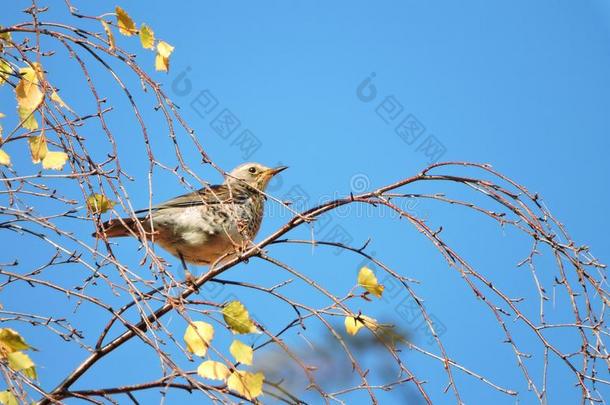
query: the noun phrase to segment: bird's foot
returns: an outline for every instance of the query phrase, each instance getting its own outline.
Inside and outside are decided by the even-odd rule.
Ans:
[[[250,255],[250,257],[266,253],[267,252],[253,242],[251,241],[245,241],[238,246],[237,252],[240,259],[244,260],[245,263],[249,259],[244,257],[249,250],[254,249],[254,254]]]

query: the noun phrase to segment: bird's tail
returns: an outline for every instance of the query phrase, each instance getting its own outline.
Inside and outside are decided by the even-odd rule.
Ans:
[[[118,237],[131,236],[135,233],[138,234],[138,230],[137,223],[140,222],[140,219],[136,220],[129,218],[123,218],[121,219],[116,219],[104,222],[100,230],[107,238]],[[98,234],[95,233],[91,236],[95,236]]]

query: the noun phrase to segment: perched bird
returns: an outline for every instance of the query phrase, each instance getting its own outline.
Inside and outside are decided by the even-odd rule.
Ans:
[[[210,186],[188,194],[183,195],[151,208],[134,212],[143,215],[135,220],[131,218],[115,219],[102,224],[102,231],[108,238],[141,235],[140,226],[144,229],[147,238],[180,259],[186,270],[186,262],[202,265],[210,265],[233,252],[255,237],[260,227],[263,215],[265,198],[263,192],[272,178],[287,167],[269,168],[257,163],[246,163],[237,167],[226,176],[223,184]]]

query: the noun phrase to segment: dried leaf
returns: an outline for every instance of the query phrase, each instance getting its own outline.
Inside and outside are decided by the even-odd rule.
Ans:
[[[8,78],[12,73],[13,71],[9,63],[3,59],[1,57],[0,60],[0,85],[2,85]]]
[[[377,322],[375,319],[362,315],[356,318],[349,316],[345,318],[345,327],[348,334],[353,336],[357,334],[360,329],[366,326],[371,329],[375,330],[378,326]]]
[[[49,151],[46,155],[42,161],[42,165],[44,169],[62,170],[68,159],[68,155],[63,152],[53,151]]]
[[[167,72],[169,69],[169,58],[174,49],[174,47],[164,41],[160,41],[157,45],[157,52],[155,60],[155,67],[157,71],[163,71]]]
[[[169,58],[174,49],[174,47],[164,41],[160,41],[157,45],[157,51],[161,56]]]
[[[132,36],[137,32],[135,24],[131,17],[120,7],[116,6],[115,10],[117,19],[117,23],[119,31],[122,35],[128,36]]]
[[[5,405],[19,405],[17,400],[13,393],[7,390],[3,391],[0,391],[0,404]]]
[[[34,362],[33,362],[28,355],[20,351],[14,351],[16,352],[9,353],[7,357],[9,367],[15,371],[22,371],[27,376],[32,379],[36,379],[37,375]]]
[[[32,110],[36,109],[42,101],[44,96],[39,86],[39,79],[43,72],[40,64],[34,63],[32,67],[27,67],[21,68],[19,72],[21,78],[15,89],[18,105],[22,107],[26,107]]]
[[[62,100],[58,93],[54,90],[53,91],[51,95],[51,100],[60,105],[60,106],[69,110],[72,111],[70,107]]]
[[[163,71],[167,72],[169,69],[169,59],[167,58],[162,57],[161,55],[157,54],[155,57],[155,69],[158,71]]]
[[[11,36],[11,32],[9,31],[1,33],[0,34],[0,40],[6,41],[10,41],[12,40]],[[1,29],[5,27],[0,26],[0,30]]]
[[[142,47],[146,49],[154,49],[154,33],[152,29],[148,26],[146,24],[142,24],[139,31],[139,35]]]
[[[9,166],[11,165],[11,160],[10,155],[0,148],[0,165]]]
[[[0,331],[0,357],[6,357],[6,354],[17,351],[22,350],[26,350],[31,348],[26,342],[20,334],[14,330],[9,328],[2,328]]]
[[[252,365],[253,355],[253,349],[249,346],[236,339],[232,343],[230,347],[230,352],[235,359],[237,361],[246,365]]]
[[[230,375],[227,381],[228,388],[244,396],[249,400],[252,400],[262,394],[262,390],[263,382],[265,378],[263,372],[254,373],[238,370]]]
[[[18,113],[23,127],[30,130],[34,130],[39,128],[33,113],[41,104],[44,98],[44,95],[39,86],[39,78],[42,74],[42,67],[38,64],[34,62],[33,67],[20,68],[21,79],[15,89],[18,108]]]
[[[48,150],[46,139],[44,136],[29,136],[28,140],[33,163],[39,163],[47,156]]]
[[[378,283],[377,278],[372,270],[366,267],[362,267],[359,272],[358,277],[358,284],[370,293],[379,298],[381,298],[382,294],[384,290],[384,286]]]
[[[209,346],[214,336],[214,329],[212,325],[208,323],[200,321],[196,321],[191,323],[185,331],[184,340],[187,345],[187,349],[192,353],[203,358],[207,352]]]
[[[8,47],[13,46],[8,41],[12,41],[11,34],[10,30],[6,32],[0,33],[0,51],[2,51],[5,45],[6,46]],[[4,27],[0,26],[0,30]]]
[[[31,348],[19,333],[12,329],[8,328],[2,328],[0,331],[0,359],[6,359],[10,368],[16,371],[23,371],[29,378],[36,379],[36,374],[35,365],[28,355],[22,352],[21,350],[26,350]]]
[[[8,31],[0,34],[0,40],[5,41],[12,41],[11,34],[11,33],[12,32]],[[4,45],[0,43],[0,49],[2,49],[2,45]],[[0,29],[4,28],[4,27],[0,25]]]
[[[225,381],[231,373],[227,366],[222,363],[214,361],[204,361],[197,369],[197,374],[203,378],[209,379],[220,380]]]
[[[29,130],[34,130],[38,129],[38,124],[34,114],[34,110],[24,107],[18,107],[18,114],[22,123],[22,127]]]
[[[105,196],[101,194],[92,194],[87,198],[86,202],[88,211],[92,214],[99,214],[104,213],[113,208],[116,204],[115,202],[109,199]]]
[[[260,333],[250,318],[247,310],[240,301],[232,301],[224,307],[222,311],[224,319],[228,326],[234,334]]]

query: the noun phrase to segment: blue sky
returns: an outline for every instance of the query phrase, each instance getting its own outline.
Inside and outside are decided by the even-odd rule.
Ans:
[[[156,35],[175,46],[169,75],[153,73],[176,103],[211,157],[227,170],[248,159],[270,165],[285,164],[291,167],[270,189],[280,199],[300,190],[308,195],[307,206],[361,187],[370,189],[417,173],[430,162],[421,143],[432,139],[440,153],[432,158],[487,163],[540,195],[578,243],[587,244],[602,262],[608,262],[609,195],[610,67],[610,7],[604,2],[524,1],[502,2],[333,1],[285,2],[188,1],[176,3],[155,1],[122,3],[135,20],[153,26]],[[377,213],[365,216],[350,212],[332,217],[321,236],[335,229],[344,230],[357,246],[372,237],[370,249],[404,275],[421,280],[415,291],[425,299],[427,309],[446,327],[442,338],[451,357],[499,384],[520,391],[521,404],[534,402],[492,315],[473,296],[455,270],[448,268],[433,248],[414,228]],[[443,224],[446,240],[486,275],[515,295],[529,297],[532,311],[537,311],[536,293],[529,272],[514,265],[529,253],[529,242],[512,231],[503,231],[489,221],[460,209],[423,201],[412,209],[436,228]],[[361,259],[321,248],[278,246],[269,251],[336,292],[344,292],[354,285]],[[128,185],[133,204],[145,208],[148,200],[146,155],[130,155],[141,143],[134,118],[122,94],[106,79],[100,79],[103,91],[117,109],[111,115],[112,130],[125,134],[119,146],[128,155],[124,167],[136,179]],[[159,365],[150,351],[131,344],[78,383],[81,388],[156,377]],[[30,336],[41,352],[35,354],[43,384],[55,386],[59,369],[72,369],[83,356],[61,342]],[[434,402],[452,403],[451,393],[442,393],[447,380],[440,364],[405,350],[401,356],[426,381]],[[356,307],[408,329],[416,343],[434,352],[415,320],[409,323],[397,308],[402,296]],[[290,311],[249,290],[229,288],[205,292],[220,299],[234,292],[260,319],[289,319]],[[456,379],[466,403],[512,403],[516,400],[456,371]],[[257,259],[226,272],[225,278],[252,281],[268,286],[289,277]],[[550,374],[549,403],[574,403],[579,397],[572,377],[558,361],[552,363],[558,369]],[[72,83],[71,68],[57,58],[45,65],[67,103],[78,107],[83,89]],[[170,166],[176,163],[158,116],[150,108],[145,115],[160,158]],[[154,196],[158,202],[185,192],[174,177],[161,174],[154,181]],[[426,129],[410,145],[395,132],[396,124],[409,116]],[[217,133],[213,118],[225,110],[241,123],[233,134]],[[125,262],[135,267],[140,259],[136,241],[121,240],[117,252]],[[322,305],[324,300],[302,284],[287,290],[312,305]],[[274,206],[258,237],[268,234],[288,218]],[[139,50],[135,40],[119,38],[152,71],[153,55]],[[28,248],[13,236],[0,233],[0,244],[22,255]],[[25,19],[18,12],[22,4],[0,16],[1,26]],[[312,323],[307,338],[322,347],[325,337],[321,327]],[[0,111],[7,113],[13,109],[11,92],[0,90]],[[84,308],[80,327],[95,333],[95,319]],[[466,197],[472,194],[439,184],[427,189]],[[2,305],[19,308],[22,295],[8,291]],[[369,101],[358,88],[368,77],[376,95]],[[111,6],[92,9],[83,1],[75,4],[86,14],[111,11]],[[528,333],[521,334],[522,343],[540,355]],[[570,314],[560,302],[552,311],[559,319]],[[215,183],[222,179],[206,167],[200,174]],[[201,116],[202,100],[211,100],[214,110]],[[305,341],[294,334],[286,340],[306,350]],[[540,381],[539,358],[530,360],[536,380]],[[12,155],[26,172],[29,163],[14,150]],[[81,224],[74,231],[86,238],[92,229]],[[37,264],[34,258],[21,262],[22,272]],[[541,268],[553,272],[552,260],[540,259]],[[365,396],[348,396],[349,403],[366,403]],[[578,342],[567,335],[559,341],[567,347]],[[196,151],[187,151],[187,158],[197,166]],[[294,232],[294,237],[308,237],[309,229]],[[0,254],[0,263],[13,258],[7,251]],[[62,300],[49,309],[61,311]],[[59,275],[67,281],[79,275]],[[396,116],[386,111],[391,102]],[[176,317],[176,331],[184,327]],[[390,393],[380,398],[401,398]],[[152,392],[140,398],[157,398]],[[95,138],[95,129],[84,135]]]

